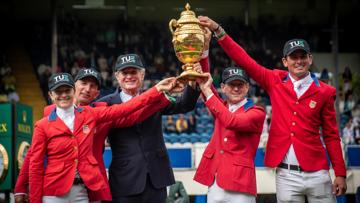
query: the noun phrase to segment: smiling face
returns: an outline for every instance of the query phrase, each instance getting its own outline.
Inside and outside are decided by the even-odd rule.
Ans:
[[[97,81],[94,77],[86,77],[81,79],[80,79],[75,82],[75,103],[78,105],[89,105],[99,94],[100,93],[99,88]]]
[[[49,91],[49,95],[53,103],[58,107],[64,109],[66,109],[72,106],[73,105],[74,93],[74,88],[66,85],[63,85],[59,87],[52,91]]]
[[[236,104],[240,102],[245,98],[247,94],[249,89],[249,85],[248,83],[243,81],[244,80],[235,80],[224,84],[222,82],[221,87],[222,91],[223,91],[227,98],[227,101],[231,104]]]
[[[302,50],[297,50],[282,59],[283,65],[288,68],[290,75],[296,80],[298,80],[304,78],[308,74],[310,66],[312,63],[312,55],[309,54]]]
[[[127,93],[132,94],[135,92],[137,93],[140,89],[142,86],[145,74],[145,71],[141,69],[132,67],[129,67],[122,70],[116,72],[115,75],[121,89]]]

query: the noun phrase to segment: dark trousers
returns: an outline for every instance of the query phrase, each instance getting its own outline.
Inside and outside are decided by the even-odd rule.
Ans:
[[[166,187],[158,189],[154,187],[150,180],[150,176],[147,176],[146,184],[145,187],[144,191],[138,194],[134,195],[125,196],[119,197],[114,197],[113,195],[113,203],[165,203],[166,201],[167,194]]]

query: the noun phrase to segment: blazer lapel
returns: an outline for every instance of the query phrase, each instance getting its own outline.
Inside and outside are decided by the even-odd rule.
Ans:
[[[78,134],[79,133],[83,130],[83,126],[85,119],[85,117],[83,111],[84,109],[81,107],[77,107],[76,109],[75,107],[75,111],[74,114],[75,112],[74,125],[74,134]]]
[[[297,98],[296,92],[295,92],[293,83],[292,82],[289,76],[287,76],[283,81],[283,86],[284,86],[287,93],[291,95],[291,97],[296,98]]]
[[[305,98],[310,97],[312,96],[318,92],[320,87],[320,84],[318,80],[315,75],[311,73],[311,78],[312,76],[313,81],[310,86],[306,91],[299,99],[300,100],[307,99]]]
[[[122,101],[120,95],[120,90],[118,87],[116,91],[115,92],[115,94],[114,92],[110,101],[112,103],[109,105],[118,104],[122,103]]]
[[[63,133],[72,134],[70,130],[62,120],[57,116],[56,112],[56,108],[54,108],[48,117],[48,120],[51,124],[52,122],[52,127],[57,130],[63,132]]]
[[[299,98],[299,100],[303,100],[307,98],[307,97],[311,97],[319,91],[319,87],[313,82],[303,95]]]

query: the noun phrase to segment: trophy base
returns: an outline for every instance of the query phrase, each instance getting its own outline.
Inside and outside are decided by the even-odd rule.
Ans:
[[[206,75],[199,73],[193,70],[187,70],[183,72],[177,77],[177,80],[183,83],[186,83],[190,81],[195,81],[196,79],[197,78],[202,77],[206,77]]]

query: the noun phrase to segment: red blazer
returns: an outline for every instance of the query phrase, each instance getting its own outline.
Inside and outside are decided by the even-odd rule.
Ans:
[[[336,89],[320,81],[312,74],[314,82],[304,94],[298,99],[295,92],[287,71],[277,70],[269,70],[258,64],[235,42],[227,35],[219,43],[230,58],[232,59],[240,66],[258,83],[266,90],[270,97],[272,108],[272,119],[266,151],[265,158],[265,165],[271,167],[276,167],[283,159],[289,148],[292,143],[297,158],[302,169],[306,171],[316,171],[324,169],[329,169],[326,152],[327,151],[331,161],[336,176],[346,176],[346,170],[341,148],[339,134],[336,121],[336,115],[334,105],[336,94]],[[321,141],[320,134],[322,134],[323,142]]]
[[[223,189],[228,190],[246,193],[253,195],[257,195],[256,184],[256,179],[254,161],[260,138],[262,131],[264,120],[266,115],[263,109],[253,105],[252,101],[250,100],[236,111],[231,113],[226,105],[216,96],[212,96],[205,104],[214,116],[215,120],[215,126],[213,135],[207,147],[204,152],[199,166],[195,175],[194,180],[202,184],[209,186],[213,184],[215,176],[218,185]]]
[[[249,101],[243,106],[233,113],[229,112],[226,103],[222,102],[214,86],[210,87],[215,95],[205,103],[215,118],[215,127],[213,136],[203,155],[202,159],[195,175],[194,180],[205,185],[210,186],[214,181],[214,176],[216,175],[217,184],[223,189],[247,193],[252,195],[256,195],[256,178],[254,165],[254,161],[260,137],[262,132],[263,124],[266,115],[263,109],[253,105],[252,101]],[[200,63],[204,72],[210,72],[208,59],[201,59]]]
[[[158,104],[160,99],[164,99],[164,96],[160,97],[156,88],[153,88],[129,102],[109,107],[100,107],[96,108],[86,107],[80,107],[75,109],[75,119],[74,134],[69,130],[62,120],[57,117],[55,108],[49,116],[42,119],[35,124],[32,146],[32,154],[30,157],[29,181],[30,185],[30,202],[41,202],[42,196],[48,195],[53,196],[60,196],[66,194],[72,187],[76,169],[78,170],[86,186],[90,190],[95,191],[107,188],[108,185],[104,177],[101,173],[98,162],[93,155],[93,137],[98,123],[105,123],[109,121],[118,119],[120,116],[125,117],[136,111],[145,104]],[[44,160],[46,154],[47,156],[47,167],[44,169]]]

